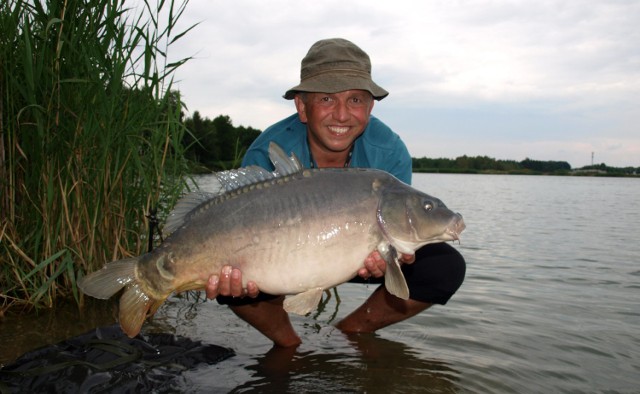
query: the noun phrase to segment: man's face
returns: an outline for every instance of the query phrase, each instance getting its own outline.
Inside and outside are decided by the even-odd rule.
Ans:
[[[330,152],[342,152],[349,149],[355,139],[362,134],[368,122],[374,103],[373,97],[368,91],[360,90],[349,90],[337,93],[307,93],[296,95],[295,103],[300,120],[307,125],[309,136],[309,142],[322,150]]]

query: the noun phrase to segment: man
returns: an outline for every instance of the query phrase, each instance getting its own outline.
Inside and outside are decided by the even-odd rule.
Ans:
[[[406,183],[411,183],[411,158],[405,145],[397,135],[378,119],[370,115],[376,100],[381,100],[389,93],[372,81],[370,57],[357,46],[345,39],[320,40],[313,45],[301,63],[301,83],[286,92],[283,98],[294,101],[297,113],[268,128],[252,143],[241,165],[257,165],[273,170],[268,155],[268,143],[273,140],[288,153],[294,152],[305,167],[364,167],[385,170]],[[410,291],[410,299],[404,300],[391,295],[382,284],[363,304],[335,326],[345,332],[371,332],[413,316],[436,303],[445,304],[461,285],[465,274],[465,263],[458,251],[446,243],[428,245],[417,251],[415,256],[402,255],[403,269]],[[207,298],[217,298],[220,303],[229,305],[233,312],[253,326],[279,346],[284,347],[297,346],[302,342],[295,332],[283,307],[284,296],[274,296],[261,293],[253,281],[243,288],[241,271],[226,265],[221,273],[210,278],[206,288]],[[386,264],[377,251],[373,252],[364,262],[353,282],[368,283],[382,283]]]

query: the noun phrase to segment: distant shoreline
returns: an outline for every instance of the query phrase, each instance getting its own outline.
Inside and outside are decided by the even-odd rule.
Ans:
[[[568,171],[542,172],[522,170],[505,171],[489,170],[457,169],[434,169],[414,168],[412,173],[428,173],[432,174],[436,173],[447,174],[466,174],[489,175],[509,175],[554,176],[567,176],[590,177],[615,177],[640,178],[640,174],[611,173],[600,170],[574,170]]]

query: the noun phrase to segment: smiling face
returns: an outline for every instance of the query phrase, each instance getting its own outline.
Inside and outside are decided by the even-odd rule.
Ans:
[[[367,125],[374,103],[373,97],[368,91],[360,90],[349,90],[337,93],[301,93],[295,96],[295,104],[300,120],[307,125],[308,138],[312,154],[319,167],[339,167],[344,165],[351,147],[355,139],[361,135]]]

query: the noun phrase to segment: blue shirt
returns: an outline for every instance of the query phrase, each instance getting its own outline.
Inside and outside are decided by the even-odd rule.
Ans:
[[[412,164],[411,157],[404,143],[396,133],[374,116],[370,116],[369,122],[363,133],[355,141],[350,166],[356,168],[373,168],[383,170],[390,173],[400,180],[408,184],[411,184]],[[298,114],[296,113],[267,128],[251,145],[243,159],[242,166],[256,165],[272,171],[274,168],[270,161],[268,154],[269,142],[274,141],[288,154],[294,153],[306,168],[311,167],[311,160],[307,136],[307,126],[299,120]]]

